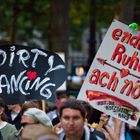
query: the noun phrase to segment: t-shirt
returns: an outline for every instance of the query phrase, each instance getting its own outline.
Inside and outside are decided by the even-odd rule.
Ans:
[[[0,126],[0,131],[3,138],[3,140],[8,140],[9,139],[9,135],[11,135],[11,134],[16,132],[17,130],[14,125],[11,124],[6,122],[2,122],[2,124]]]

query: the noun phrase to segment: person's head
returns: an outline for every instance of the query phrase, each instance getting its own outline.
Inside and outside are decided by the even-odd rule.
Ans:
[[[69,99],[69,100],[60,105],[60,107],[58,109],[58,113],[59,115],[62,128],[63,128],[66,135],[77,135],[77,136],[82,134],[84,129],[84,127],[86,116],[86,112],[85,108],[81,102],[81,101],[74,99]]]
[[[0,119],[4,121],[6,120],[5,110],[5,106],[6,106],[4,101],[1,97],[0,100]]]
[[[24,112],[23,113],[21,121],[22,124],[35,124],[40,123],[47,127],[51,127],[52,129],[52,125],[51,121],[45,112],[37,108],[29,108]]]
[[[49,128],[46,127],[41,124],[37,125],[39,124],[27,124],[22,131],[22,132],[21,136],[22,140],[59,140],[59,137],[58,136],[53,129]]]
[[[56,92],[57,98],[57,99],[63,103],[64,102],[68,100],[69,99],[69,95],[67,91],[58,91]]]
[[[26,101],[22,106],[22,113],[26,111],[27,109],[32,108],[39,108],[39,107],[36,102],[32,101]]]
[[[7,105],[7,108],[12,111],[15,112],[20,112],[21,110],[21,106],[23,105],[19,104],[15,104],[11,105]]]
[[[93,108],[92,107],[87,101],[81,101],[81,102],[84,106],[86,109],[86,116],[88,122],[91,117]]]

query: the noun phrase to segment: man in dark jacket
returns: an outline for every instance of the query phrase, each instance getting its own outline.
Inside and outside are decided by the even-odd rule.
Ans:
[[[63,136],[61,133],[61,140],[94,140],[105,140],[105,135],[101,132],[94,129],[90,129],[87,124],[85,120],[86,120],[86,112],[85,108],[82,103],[81,101],[74,99],[69,99],[69,100],[63,103],[58,109],[58,111],[60,119],[61,125],[64,131],[64,132]]]
[[[0,140],[4,140],[3,139],[1,132],[0,133]]]
[[[15,125],[15,126],[18,131],[21,127],[21,118],[22,114],[21,109],[22,109],[20,104],[15,104],[13,105],[7,105],[6,115],[7,117],[7,121],[11,124]]]

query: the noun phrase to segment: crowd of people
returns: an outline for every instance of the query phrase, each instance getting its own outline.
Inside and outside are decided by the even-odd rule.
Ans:
[[[40,106],[37,101],[27,101],[23,104],[6,105],[1,97],[0,100],[0,140],[140,140],[140,131],[138,127],[131,126],[123,122],[118,119],[112,117],[93,108],[88,102],[75,99],[76,98],[70,98],[67,94],[60,92],[58,98],[60,104],[56,105],[53,109],[42,110]]]

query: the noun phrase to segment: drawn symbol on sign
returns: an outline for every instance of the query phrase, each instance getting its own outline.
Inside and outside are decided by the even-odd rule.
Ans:
[[[33,71],[27,71],[26,76],[27,74],[27,77],[31,80],[35,79],[37,76],[37,72]]]

